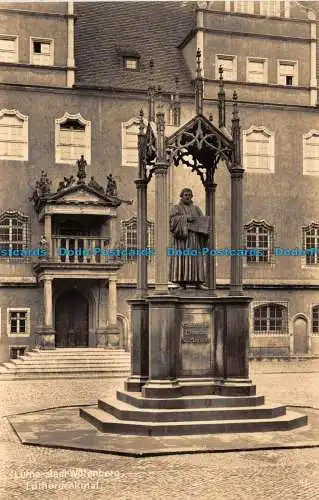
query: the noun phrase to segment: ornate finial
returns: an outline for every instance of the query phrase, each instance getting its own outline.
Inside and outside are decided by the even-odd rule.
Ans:
[[[139,123],[139,134],[143,134],[144,132],[145,125],[144,122],[144,114],[143,109],[141,109],[139,115],[140,118]]]
[[[198,47],[196,55],[197,62],[196,75],[197,77],[201,77],[202,76],[201,71],[201,51]]]
[[[87,163],[85,159],[84,160],[84,155],[81,155],[81,156],[80,160],[77,160],[78,174],[77,172],[78,182],[76,183],[80,184],[84,184],[84,180],[86,177],[86,169]]]
[[[179,126],[180,124],[180,107],[179,86],[179,78],[176,74],[175,79],[175,91],[172,97],[171,108],[172,106],[172,121],[174,126]]]
[[[158,86],[157,90],[158,104],[158,111],[162,112],[163,107],[162,98],[162,91],[161,86]]]
[[[232,133],[234,145],[234,165],[236,166],[240,166],[241,164],[241,157],[240,134],[240,124],[238,108],[238,95],[236,91],[234,91],[233,96],[233,102]]]
[[[219,126],[220,128],[225,127],[225,93],[224,88],[223,71],[223,67],[219,65],[219,85],[218,100],[219,120]]]
[[[221,64],[219,67],[219,73],[220,77],[219,75],[220,84],[224,84],[222,83],[223,81],[223,68]]]
[[[233,120],[237,120],[239,119],[238,106],[238,95],[236,91],[234,91],[233,96]]]
[[[150,72],[149,76],[148,97],[148,120],[151,121],[155,121],[155,93],[154,72],[154,63],[153,59],[150,59],[149,68]]]
[[[196,69],[195,88],[195,101],[196,113],[197,115],[202,114],[203,114],[203,93],[204,91],[203,86],[203,82],[201,64],[201,53],[200,49],[198,49],[196,55],[196,59],[197,59],[196,63],[197,67]]]

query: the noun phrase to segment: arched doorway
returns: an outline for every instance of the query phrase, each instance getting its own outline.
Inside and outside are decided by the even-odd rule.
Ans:
[[[294,341],[294,354],[306,354],[308,351],[308,341],[307,326],[307,322],[305,318],[299,315],[294,321],[293,325]]]
[[[88,301],[77,289],[71,289],[60,294],[56,300],[55,313],[56,347],[88,347],[89,315]]]

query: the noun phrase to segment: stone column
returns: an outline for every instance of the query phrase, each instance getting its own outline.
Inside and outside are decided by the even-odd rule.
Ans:
[[[236,168],[231,171],[231,249],[242,249],[243,212],[243,174],[244,170],[240,168]],[[231,274],[230,295],[243,295],[243,256],[235,255],[231,255]]]
[[[215,198],[216,184],[211,181],[207,181],[205,185],[206,199],[206,215],[210,217],[211,223],[207,245],[209,249],[215,249],[216,244],[215,229]],[[207,255],[206,260],[206,283],[209,289],[213,291],[213,295],[216,288],[216,256]]]
[[[53,257],[52,252],[52,221],[51,214],[45,214],[44,221],[44,234],[46,238],[48,247],[47,246],[48,252],[48,258],[52,259],[51,258]]]
[[[112,216],[109,218],[108,235],[107,235],[110,239],[110,246],[111,248],[115,248],[117,243],[117,235],[116,226],[117,218],[113,216]]]
[[[52,278],[49,278],[45,277],[44,280],[44,323],[46,327],[51,328],[52,326]]]
[[[107,330],[106,326],[107,318],[105,312],[107,309],[107,283],[105,280],[101,280],[98,284],[98,290],[97,313],[97,317],[96,340],[96,346],[103,348],[107,346]]]
[[[139,250],[145,249],[148,244],[148,240],[147,235],[148,231],[147,224],[147,183],[146,179],[139,179],[135,181],[137,192],[137,245]],[[137,293],[140,298],[147,293],[148,275],[148,265],[147,256],[137,256]]]
[[[55,349],[55,339],[53,323],[53,318],[52,295],[52,285],[53,279],[52,277],[44,276],[43,281],[43,293],[44,291],[43,300],[43,310],[44,318],[43,327],[40,333],[40,344],[42,349]]]
[[[156,293],[168,293],[168,260],[167,256],[168,238],[169,231],[168,214],[167,177],[168,162],[157,163],[155,174],[155,212],[156,216],[155,227],[155,247],[156,251],[155,272],[155,287]]]
[[[116,276],[110,276],[108,279],[108,309],[107,307],[108,313],[107,329],[108,337],[108,347],[119,347],[120,343],[120,332],[117,326],[117,288],[116,284],[117,280]]]

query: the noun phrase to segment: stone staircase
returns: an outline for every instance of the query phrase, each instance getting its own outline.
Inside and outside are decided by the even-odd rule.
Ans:
[[[0,365],[0,380],[64,378],[90,378],[94,377],[98,378],[125,377],[130,376],[130,353],[122,349],[88,348],[58,348],[54,350],[41,350],[35,349],[28,352],[24,355]]]
[[[248,432],[286,431],[307,425],[307,416],[291,411],[287,411],[285,406],[276,404],[266,403],[263,396],[250,395],[229,397],[217,395],[207,384],[207,392],[199,395],[194,385],[194,395],[189,394],[189,387],[185,387],[185,395],[180,397],[167,399],[145,398],[139,393],[130,393],[126,391],[117,391],[117,396],[107,400],[99,399],[97,407],[85,408],[80,409],[80,416],[97,428],[100,432],[148,436],[164,436]]]

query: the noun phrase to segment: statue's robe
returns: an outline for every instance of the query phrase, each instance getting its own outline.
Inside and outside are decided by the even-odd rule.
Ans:
[[[204,258],[198,251],[207,245],[207,236],[202,231],[202,224],[199,224],[199,220],[194,222],[187,221],[187,217],[191,217],[196,218],[203,217],[202,221],[207,218],[203,216],[202,210],[191,202],[188,206],[181,201],[172,208],[169,220],[170,230],[173,240],[172,246],[175,251],[188,249],[197,251],[198,256],[184,255],[179,256],[175,255],[170,257],[169,278],[170,282],[185,284],[198,284],[205,283]]]

